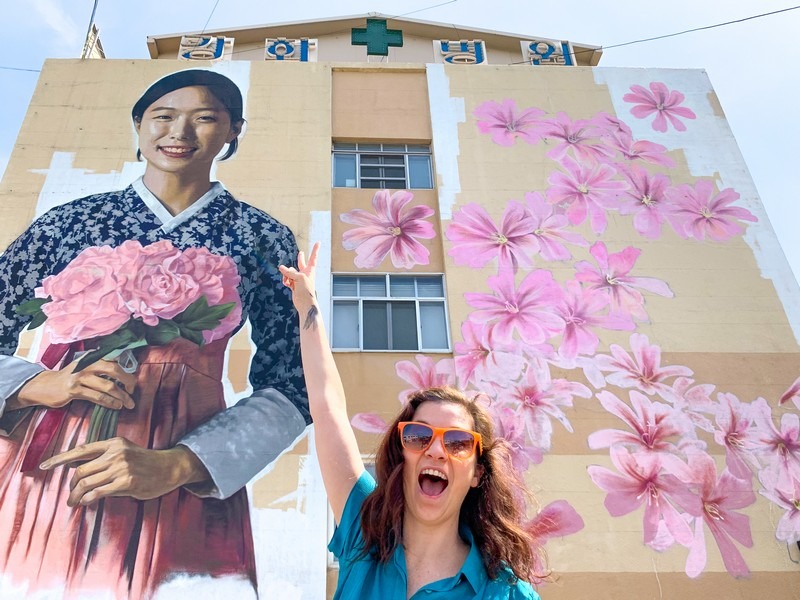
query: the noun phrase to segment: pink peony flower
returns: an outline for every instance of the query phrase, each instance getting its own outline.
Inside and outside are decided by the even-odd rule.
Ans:
[[[512,146],[518,137],[529,144],[535,144],[540,141],[542,128],[544,123],[541,117],[546,113],[542,110],[537,108],[530,108],[518,111],[514,100],[506,99],[499,103],[492,101],[488,101],[481,104],[473,110],[473,115],[478,119],[477,126],[479,131],[484,134],[490,134],[493,142],[503,146]]]
[[[143,247],[138,241],[128,240],[118,247],[116,251],[120,265],[117,276],[122,287],[121,292],[133,317],[142,319],[145,324],[153,326],[158,324],[159,318],[170,319],[181,313],[201,295],[200,286],[192,276],[177,271],[182,258],[182,252],[166,239]],[[209,299],[209,305],[217,304]]]
[[[390,254],[392,263],[397,268],[409,269],[416,265],[429,265],[429,250],[417,240],[435,238],[435,232],[432,224],[425,220],[434,214],[433,208],[421,205],[406,208],[413,198],[413,193],[404,190],[396,191],[382,190],[375,193],[372,202],[376,214],[360,209],[354,209],[339,216],[342,222],[359,226],[344,232],[342,240],[345,250],[356,250],[355,265],[360,268],[374,269]]]
[[[113,248],[107,246],[85,248],[60,274],[47,277],[42,281],[42,286],[35,290],[36,298],[53,298],[41,308],[47,317],[45,324],[45,332],[53,343],[67,344],[110,334],[116,331],[130,319],[131,314],[121,294],[120,284],[115,275],[121,265]]]
[[[667,196],[674,205],[668,216],[676,233],[685,238],[691,238],[702,241],[707,238],[717,241],[724,241],[742,233],[744,229],[739,221],[757,222],[757,218],[745,208],[731,206],[740,196],[731,187],[715,195],[713,182],[706,180],[700,180],[692,187],[686,184],[667,190]]]
[[[498,227],[484,208],[476,204],[468,204],[454,214],[453,219],[446,231],[446,236],[453,244],[448,253],[454,260],[455,264],[479,268],[497,258],[500,270],[509,269],[516,273],[520,265],[528,268],[533,266],[532,256],[538,249],[538,244],[533,232],[535,224],[525,207],[518,202],[510,201],[503,214]]]
[[[656,117],[652,123],[653,129],[660,132],[667,132],[668,122],[678,131],[686,131],[686,127],[681,118],[694,120],[696,116],[692,110],[686,107],[680,106],[686,98],[683,94],[675,90],[670,91],[664,83],[652,81],[649,85],[650,91],[639,85],[630,86],[631,93],[623,95],[623,101],[636,104],[630,111],[636,118],[643,119],[656,113]]]

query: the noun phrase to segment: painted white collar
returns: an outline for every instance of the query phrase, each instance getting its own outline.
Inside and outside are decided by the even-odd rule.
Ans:
[[[209,191],[207,192],[181,212],[173,216],[151,191],[147,188],[140,177],[131,184],[133,188],[156,217],[162,224],[160,228],[165,233],[170,232],[205,208],[208,204],[220,195],[225,189],[223,185],[218,181],[213,183]]]

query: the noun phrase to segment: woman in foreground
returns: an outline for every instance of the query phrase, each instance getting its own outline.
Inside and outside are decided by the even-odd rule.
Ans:
[[[301,320],[301,350],[320,466],[337,527],[329,547],[341,563],[336,599],[401,599],[418,598],[539,599],[530,585],[540,549],[521,526],[523,490],[514,475],[505,445],[494,439],[491,420],[484,408],[452,388],[436,388],[415,393],[391,425],[379,447],[376,460],[377,482],[367,473],[347,414],[345,395],[318,310],[313,281],[318,248],[315,244],[307,263],[300,252],[297,269],[281,266],[285,284],[293,290],[293,301]]]

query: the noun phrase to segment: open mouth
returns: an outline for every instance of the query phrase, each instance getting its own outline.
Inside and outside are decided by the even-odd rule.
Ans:
[[[419,484],[423,494],[434,497],[440,495],[446,488],[448,484],[447,476],[443,472],[436,469],[427,468],[422,471],[418,478]]]
[[[191,155],[196,149],[192,147],[159,146],[158,148],[160,152],[161,152],[167,156],[175,158],[184,158]]]

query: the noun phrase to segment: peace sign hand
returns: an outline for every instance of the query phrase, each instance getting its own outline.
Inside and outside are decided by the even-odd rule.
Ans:
[[[302,316],[317,309],[316,296],[314,282],[314,277],[320,245],[319,241],[313,245],[308,261],[306,261],[304,252],[300,251],[298,255],[298,268],[288,267],[281,265],[279,269],[283,277],[283,284],[292,290],[292,299],[295,307]],[[308,323],[304,323],[305,328]]]

